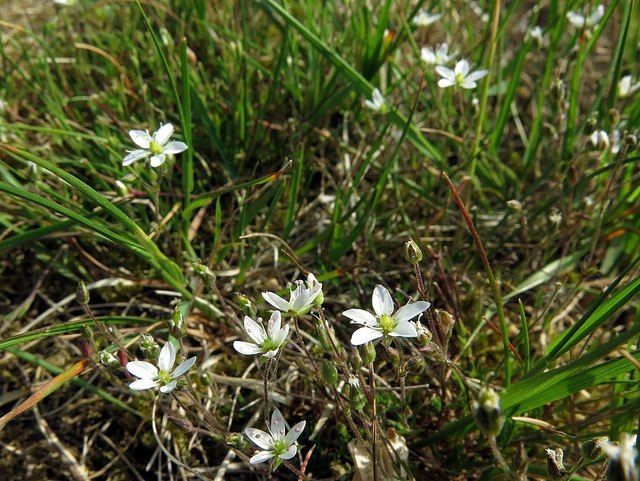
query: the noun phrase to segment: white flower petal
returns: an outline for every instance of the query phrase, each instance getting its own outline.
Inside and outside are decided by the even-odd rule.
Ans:
[[[269,429],[272,437],[274,441],[278,441],[284,439],[285,435],[285,421],[283,416],[281,412],[276,408],[275,408],[272,414],[271,421]]]
[[[139,149],[141,150],[130,151],[127,156],[125,156],[122,162],[122,166],[127,166],[132,164],[137,161],[148,157],[152,155],[150,151]]]
[[[284,312],[288,312],[290,310],[290,306],[288,302],[281,297],[276,294],[272,292],[263,292],[262,295],[265,300],[274,307]]]
[[[175,389],[177,382],[178,381],[174,380],[165,385],[160,387],[160,392],[163,393],[168,393]]]
[[[265,358],[270,359],[274,358],[277,354],[278,353],[278,349],[272,349],[262,354]]]
[[[271,315],[268,323],[267,330],[268,337],[275,340],[276,335],[277,335],[281,328],[281,315],[280,311],[274,311]]]
[[[454,72],[457,76],[457,74],[461,74],[465,77],[467,75],[470,69],[470,65],[468,61],[465,59],[461,59],[463,60],[458,61],[455,66],[454,68]]]
[[[421,301],[416,301],[418,302],[409,303],[399,308],[393,317],[396,321],[401,322],[410,320],[414,318],[429,308],[430,304],[429,302]]]
[[[182,362],[174,371],[171,375],[172,379],[175,379],[181,376],[187,372],[194,365],[196,361],[196,357],[194,356]]]
[[[465,80],[464,80],[461,85],[462,88],[468,89],[472,89],[476,88],[477,85],[475,81]]]
[[[245,315],[244,320],[244,328],[247,333],[256,344],[261,345],[266,340],[267,336],[263,326],[262,326],[254,321],[249,317]]]
[[[341,314],[350,319],[355,323],[367,326],[377,326],[378,322],[375,316],[367,311],[360,309],[350,309],[341,313]]]
[[[279,458],[284,460],[288,460],[292,458],[296,455],[297,451],[297,445],[293,445],[288,448],[286,452],[280,455],[279,454]]]
[[[417,337],[418,334],[415,325],[407,321],[404,322],[399,322],[393,330],[393,331],[388,334],[393,337]]]
[[[173,125],[170,122],[161,126],[153,135],[153,140],[161,146],[164,146],[172,135],[173,135],[174,129]]]
[[[176,349],[174,345],[169,341],[167,341],[161,350],[158,358],[157,365],[159,369],[169,372],[172,368],[175,362],[176,354]]]
[[[393,301],[389,292],[384,286],[380,285],[376,285],[372,297],[372,303],[375,313],[379,316],[384,315],[382,314],[391,315],[394,310],[394,306]]]
[[[183,142],[177,141],[173,141],[166,144],[163,149],[163,153],[166,154],[177,154],[187,150],[188,148],[187,144]]]
[[[151,136],[147,131],[139,130],[129,130],[129,134],[133,142],[140,147],[144,149],[148,149],[152,140],[153,140]]]
[[[244,355],[254,355],[259,354],[262,352],[260,347],[255,344],[242,341],[234,341],[233,346],[235,350]]]
[[[253,456],[249,459],[250,464],[258,464],[267,461],[275,456],[275,454],[269,451],[259,451]]]
[[[441,88],[446,88],[455,85],[455,82],[449,79],[443,79],[445,78],[438,80],[438,86]]]
[[[129,384],[129,387],[133,390],[143,390],[157,387],[158,385],[157,381],[156,381],[152,379],[144,378],[146,379],[139,379]]]
[[[466,76],[465,80],[475,81],[480,79],[484,77],[488,74],[488,70],[479,70],[472,72]]]
[[[370,341],[377,339],[383,336],[383,332],[367,327],[363,327],[358,329],[352,334],[351,341],[352,345],[356,346],[360,345],[365,344]]]
[[[287,339],[289,331],[289,325],[285,325],[284,327],[274,334],[276,335],[272,337],[272,340],[278,344],[279,346],[283,344],[286,339]]]
[[[266,432],[259,429],[251,428],[246,428],[244,432],[247,437],[255,444],[259,447],[263,449],[267,450],[271,449],[271,445],[273,444],[273,440],[270,434]]]
[[[158,373],[158,369],[152,364],[148,362],[144,361],[139,361],[131,361],[126,364],[126,369],[133,375],[139,378],[144,379],[154,379]]]
[[[166,154],[158,154],[160,155],[155,155],[151,157],[150,162],[151,167],[157,167],[161,165],[165,162],[166,158]]]
[[[284,440],[288,446],[294,444],[302,433],[306,425],[306,421],[301,421],[292,427],[284,438]]]
[[[435,71],[442,77],[445,79],[451,80],[455,80],[455,75],[454,71],[446,67],[439,65],[435,67]]]

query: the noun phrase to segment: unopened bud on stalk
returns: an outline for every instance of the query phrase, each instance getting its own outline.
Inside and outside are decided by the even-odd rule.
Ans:
[[[603,151],[609,149],[610,145],[609,135],[603,130],[595,130],[589,137],[589,141],[593,148]]]
[[[421,374],[426,368],[426,364],[424,358],[420,356],[412,356],[408,362],[408,369],[412,372],[416,374]]]
[[[598,437],[600,438],[591,439],[583,442],[581,446],[581,450],[583,457],[589,460],[594,461],[604,454],[602,447],[602,443],[607,441],[607,437]]]
[[[238,433],[230,433],[226,435],[225,440],[228,445],[240,450],[245,451],[248,447],[248,442],[242,434]]]
[[[129,193],[129,189],[128,188],[122,181],[116,179],[115,184],[116,191],[120,197],[124,198],[128,197]]]
[[[324,360],[322,364],[321,372],[323,378],[326,383],[332,386],[336,386],[338,382],[338,372],[334,364],[328,360]]]
[[[507,201],[507,207],[514,212],[518,212],[522,211],[522,203],[519,201],[515,199],[510,199],[512,200]]]
[[[120,367],[120,362],[116,356],[109,352],[105,350],[101,350],[98,355],[99,362],[104,366],[110,369],[114,369]]]
[[[547,457],[547,468],[549,479],[554,480],[562,480],[566,478],[567,472],[563,464],[563,451],[561,448],[557,448],[555,451],[550,449],[546,449]]]
[[[173,336],[178,339],[182,339],[186,335],[187,331],[187,325],[178,305],[174,310],[171,317],[168,321],[169,332]]]
[[[438,323],[441,328],[446,340],[448,339],[452,332],[453,328],[455,324],[455,319],[453,315],[446,311],[440,309],[436,309],[435,312]]]
[[[423,255],[421,250],[416,242],[412,240],[410,240],[405,243],[404,247],[404,251],[405,259],[414,266],[423,260]]]
[[[351,384],[349,394],[349,401],[352,408],[357,411],[361,412],[364,408],[366,404],[366,398],[364,394],[360,388]]]
[[[315,326],[317,337],[321,345],[325,352],[332,352],[333,348],[329,336],[325,327],[321,320],[316,320]]]
[[[235,298],[236,303],[237,303],[244,314],[252,318],[257,317],[257,311],[252,301],[245,295],[240,293],[236,293]]]
[[[42,175],[42,172],[40,166],[32,162],[29,162],[28,171],[28,179],[32,182],[37,182],[41,179]]]
[[[624,140],[625,144],[630,147],[635,147],[638,143],[638,138],[636,134],[632,133],[625,135]]]
[[[431,343],[433,335],[432,335],[431,331],[427,328],[418,320],[415,324],[416,325],[416,329],[418,336],[418,341],[422,347],[428,346]]]
[[[363,361],[358,350],[359,349],[352,349],[350,355],[350,363],[356,372],[360,370],[363,365]]]
[[[376,355],[375,347],[371,342],[367,342],[362,348],[362,360],[364,365],[371,365],[375,361]]]
[[[497,393],[491,387],[485,387],[480,390],[478,400],[474,404],[474,415],[476,423],[482,432],[488,436],[496,436],[501,430],[504,423],[504,415],[500,406],[500,399]]]
[[[392,365],[393,365],[394,369],[398,370],[400,366],[400,355],[397,349],[389,348],[387,352]]]
[[[160,348],[158,344],[151,335],[143,334],[139,346],[141,351],[145,357],[151,359],[155,359],[159,356]]]
[[[90,298],[89,291],[83,281],[79,281],[77,286],[76,293],[76,302],[81,305],[84,306],[88,305]]]

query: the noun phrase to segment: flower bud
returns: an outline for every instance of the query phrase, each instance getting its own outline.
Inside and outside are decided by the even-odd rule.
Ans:
[[[608,149],[610,147],[610,143],[608,134],[603,130],[595,130],[589,137],[589,141],[593,148],[603,151]]]
[[[349,393],[349,401],[352,408],[357,411],[362,411],[367,403],[366,398],[364,394],[360,388],[355,386],[351,385]]]
[[[240,293],[235,293],[235,300],[244,314],[254,319],[257,315],[257,311],[252,301],[245,295]]]
[[[421,250],[416,242],[412,240],[410,240],[404,243],[404,251],[405,259],[414,266],[423,260],[423,255]]]
[[[98,358],[100,363],[104,366],[110,369],[114,369],[120,366],[120,362],[116,356],[105,350],[101,350],[98,354]]]
[[[308,273],[306,284],[308,289],[314,289],[318,286],[320,286],[320,290],[318,294],[315,299],[314,303],[316,307],[320,307],[324,301],[324,297],[322,289],[322,284],[318,282],[313,273]]]
[[[333,346],[331,342],[330,335],[321,320],[316,320],[315,325],[316,334],[319,341],[323,349],[327,352],[333,352]]]
[[[129,193],[129,190],[127,186],[121,181],[116,179],[115,184],[116,191],[120,197],[124,198],[128,197]]]
[[[187,331],[187,325],[181,312],[178,305],[174,310],[171,317],[168,321],[169,333],[177,339],[182,339],[186,335]]]
[[[83,281],[79,281],[76,291],[76,302],[81,305],[84,306],[88,305],[90,298],[89,291]]]
[[[359,349],[352,349],[350,353],[350,363],[352,367],[353,367],[355,371],[359,371],[363,365],[363,361],[358,350]]]
[[[638,138],[636,134],[632,133],[625,135],[624,140],[625,144],[630,147],[635,147],[638,143]]]
[[[332,386],[336,386],[338,382],[338,372],[334,364],[328,360],[324,360],[322,364],[321,372],[323,378],[326,383]]]
[[[504,415],[500,406],[500,399],[497,393],[491,387],[485,387],[480,390],[478,401],[474,403],[474,415],[476,423],[481,431],[488,436],[496,436],[501,430],[504,423]]]
[[[603,442],[607,441],[607,437],[598,437],[600,438],[591,439],[586,441],[582,443],[581,448],[582,456],[589,460],[594,461],[604,454],[602,447]]]
[[[375,361],[376,355],[375,347],[372,342],[368,342],[362,346],[362,360],[364,365],[371,365]]]
[[[512,200],[507,201],[507,207],[514,212],[518,212],[522,211],[522,203],[519,201],[515,199],[510,199]]]
[[[140,342],[139,347],[141,351],[145,357],[151,359],[155,359],[159,356],[160,348],[158,344],[151,335],[143,334]]]
[[[39,181],[41,179],[42,175],[41,167],[33,162],[29,162],[28,171],[28,178],[31,182],[35,183]]]
[[[561,480],[565,479],[568,474],[563,464],[563,452],[561,448],[557,448],[555,451],[550,449],[546,449],[547,457],[547,467],[548,475],[549,479],[554,480]]]
[[[244,435],[240,433],[230,433],[226,435],[225,440],[228,445],[242,451],[246,450],[250,446],[246,439]]]
[[[419,320],[415,322],[416,328],[418,335],[418,341],[420,345],[424,347],[430,345],[433,335]]]
[[[408,368],[410,372],[417,374],[421,374],[426,368],[426,364],[424,358],[421,356],[412,356],[408,361]]]
[[[446,340],[448,339],[452,331],[455,324],[455,318],[449,312],[440,309],[436,309],[435,312],[438,323],[441,328]]]
[[[400,361],[400,356],[399,351],[393,348],[389,348],[387,352],[391,363],[394,368],[394,369],[398,370],[400,367],[401,362]]]

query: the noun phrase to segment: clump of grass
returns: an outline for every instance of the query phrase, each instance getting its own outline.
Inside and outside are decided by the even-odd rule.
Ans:
[[[481,477],[575,479],[635,477],[634,440],[624,434],[638,431],[638,245],[639,5],[635,2],[466,2],[220,1],[80,2],[12,2],[0,22],[0,199],[1,305],[0,340],[2,473],[51,479],[267,479],[272,469],[280,479],[462,479]],[[141,148],[160,156],[166,143],[134,145],[129,130],[155,130],[168,123],[176,127],[173,141],[185,145],[152,166],[144,159],[123,166],[126,151]],[[358,338],[343,311],[371,308],[371,291],[393,299],[387,313],[374,300],[375,322],[351,311],[351,319],[365,323]],[[272,421],[293,426],[298,444],[267,429]],[[135,392],[128,385],[147,378],[142,366],[155,390]],[[270,453],[267,464],[249,463],[257,447]],[[411,302],[416,313],[399,322],[398,308]],[[288,307],[290,288],[310,302]],[[195,355],[197,363],[186,372],[174,367]],[[272,331],[260,332],[259,316],[271,320]],[[173,353],[171,366],[157,359]],[[76,300],[76,285],[88,285]]]

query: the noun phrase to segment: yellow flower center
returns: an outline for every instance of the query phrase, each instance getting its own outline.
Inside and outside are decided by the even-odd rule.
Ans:
[[[379,325],[384,334],[388,334],[397,326],[397,321],[392,317],[386,314],[382,314],[379,319]]]
[[[161,154],[163,151],[162,146],[156,142],[152,140],[150,143],[149,150],[155,155]]]
[[[170,373],[164,370],[159,371],[157,380],[161,385],[165,385],[171,382],[171,377]]]

